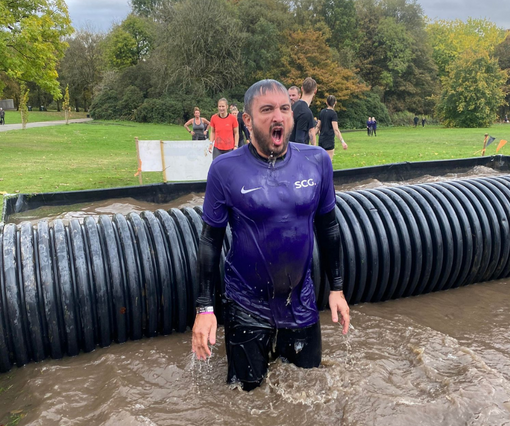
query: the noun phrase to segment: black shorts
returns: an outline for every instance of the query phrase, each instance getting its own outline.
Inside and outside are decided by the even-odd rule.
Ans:
[[[321,360],[321,336],[320,321],[308,327],[296,329],[275,329],[265,320],[255,317],[232,302],[227,302],[225,309],[225,337],[228,365],[227,383],[234,383],[241,382],[244,390],[250,390],[260,385],[267,373],[270,357],[274,359],[279,357],[302,368],[310,368],[319,367]]]
[[[229,152],[233,151],[233,149],[227,150],[221,150],[215,147],[213,149],[213,160],[219,156]]]

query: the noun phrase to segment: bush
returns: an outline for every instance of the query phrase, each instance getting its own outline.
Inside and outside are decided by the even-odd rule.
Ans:
[[[177,100],[167,98],[159,99],[151,98],[145,100],[143,104],[138,108],[136,110],[134,114],[135,121],[140,122],[167,123],[182,123],[183,117],[183,110],[182,103]]]
[[[102,120],[112,120],[119,119],[122,114],[120,107],[120,96],[116,90],[110,89],[105,89],[98,94],[93,100],[90,109],[90,113],[92,118]]]
[[[144,98],[142,93],[140,89],[134,86],[129,86],[125,91],[121,101],[119,105],[123,118],[133,119],[134,115],[134,111],[144,102]]]
[[[342,129],[357,129],[366,128],[366,122],[369,116],[376,118],[378,125],[385,125],[387,126],[391,124],[390,116],[386,107],[381,101],[379,97],[376,93],[372,92],[365,94],[363,98],[357,98],[345,104],[347,110],[338,112],[339,122],[339,127]]]
[[[398,112],[391,114],[392,125],[396,126],[414,126],[414,117],[417,115],[408,111],[400,111],[402,112]]]

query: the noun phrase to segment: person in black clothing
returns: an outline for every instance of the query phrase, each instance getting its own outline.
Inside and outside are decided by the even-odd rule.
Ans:
[[[2,107],[1,109],[0,107],[0,125],[4,125],[5,123],[5,112]]]
[[[316,133],[315,122],[313,114],[309,107],[317,91],[317,84],[315,80],[308,76],[304,81],[302,87],[302,98],[296,101],[292,106],[294,121],[294,126],[290,137],[290,141],[298,143],[309,144],[316,145]]]
[[[250,135],[249,131],[244,122],[243,117],[243,112],[239,111],[237,106],[234,102],[230,107],[230,113],[237,117],[239,129],[239,139],[238,148],[250,142]]]
[[[414,119],[414,127],[417,127],[419,119],[418,116],[415,116]]]
[[[377,122],[375,118],[376,117],[372,117],[371,122],[371,132],[374,136],[378,136],[376,135],[377,129]]]
[[[335,146],[335,135],[340,139],[344,150],[348,148],[347,144],[346,144],[338,127],[338,117],[334,108],[336,104],[336,97],[330,94],[327,98],[327,108],[321,110],[317,126],[317,130],[320,131],[319,142],[319,146],[326,150],[332,162],[333,158]]]
[[[422,127],[426,126],[425,125],[426,119],[424,116],[421,121],[422,123]]]

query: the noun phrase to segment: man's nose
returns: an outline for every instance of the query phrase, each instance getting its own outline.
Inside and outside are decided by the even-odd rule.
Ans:
[[[281,108],[275,108],[272,119],[273,122],[282,122],[283,120],[283,115],[281,110],[279,109]]]

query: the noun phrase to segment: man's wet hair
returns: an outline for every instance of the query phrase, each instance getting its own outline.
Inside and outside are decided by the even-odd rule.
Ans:
[[[223,102],[227,105],[228,108],[228,100],[226,98],[222,98],[218,100],[218,103]]]
[[[315,80],[313,78],[309,77],[307,77],[303,82],[302,86],[303,90],[304,93],[308,95],[314,93],[315,89],[317,88],[317,84]]]
[[[255,99],[259,96],[265,95],[268,92],[279,92],[284,93],[288,98],[288,92],[284,85],[276,80],[270,79],[266,79],[257,82],[252,85],[245,93],[244,100],[244,109],[247,114],[252,115],[252,106]],[[290,97],[289,102],[290,104]]]
[[[329,95],[326,101],[328,106],[334,107],[335,103],[336,103],[336,99],[334,95]]]

